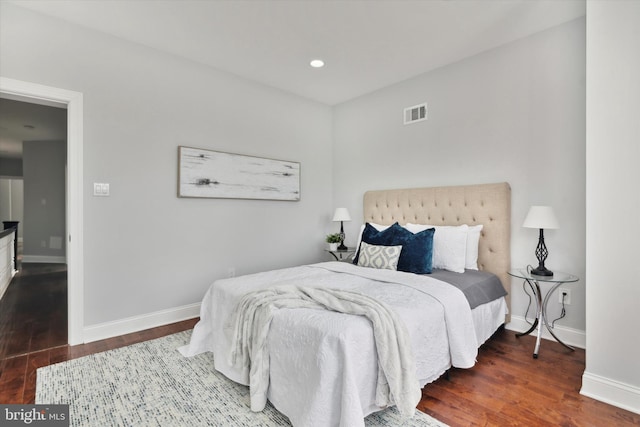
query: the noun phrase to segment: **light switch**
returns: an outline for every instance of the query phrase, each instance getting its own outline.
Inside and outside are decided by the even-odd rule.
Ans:
[[[94,190],[93,195],[96,196],[105,197],[110,195],[109,183],[94,183]]]

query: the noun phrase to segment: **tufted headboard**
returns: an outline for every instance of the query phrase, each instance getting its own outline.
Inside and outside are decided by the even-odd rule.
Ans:
[[[508,183],[491,184],[388,190],[367,191],[364,196],[364,221],[388,225],[397,221],[402,225],[408,222],[423,224],[440,225],[483,224],[479,246],[478,269],[496,274],[509,294],[506,298],[510,308],[510,280],[507,273],[510,267],[511,191]]]

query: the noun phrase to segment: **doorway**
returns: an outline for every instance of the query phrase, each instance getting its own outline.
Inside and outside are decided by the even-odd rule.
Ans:
[[[68,344],[74,345],[83,343],[84,314],[83,299],[83,203],[82,187],[83,179],[83,98],[82,93],[6,78],[0,76],[0,97],[36,104],[67,107],[67,143],[66,158],[67,168],[66,191],[66,230],[64,238],[67,249],[67,292]]]
[[[68,344],[67,303],[67,273],[65,235],[66,219],[66,186],[67,115],[66,106],[55,107],[5,98],[0,98],[0,217],[5,227],[17,226],[17,240],[15,245],[16,273],[0,302],[0,335],[5,342],[0,347],[0,356],[7,358]]]

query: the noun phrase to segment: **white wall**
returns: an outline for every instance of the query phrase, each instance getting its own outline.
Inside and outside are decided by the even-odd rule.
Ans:
[[[0,178],[0,221],[7,221],[12,220],[11,197],[11,187],[12,179]]]
[[[640,340],[638,330],[640,323],[640,266],[638,262],[640,234],[638,223],[640,208],[640,120],[640,2],[627,1],[587,1],[587,207],[587,346],[586,369],[583,379],[582,393],[633,411],[640,414]]]
[[[238,274],[325,260],[322,239],[332,208],[331,192],[332,154],[331,137],[332,109],[207,67],[4,3],[0,5],[0,76],[81,92],[84,96],[84,268],[85,326],[95,325],[199,302],[213,279],[226,277],[231,266]],[[301,202],[206,199],[177,199],[177,145],[183,145],[301,162]],[[110,183],[111,197],[92,197],[93,181]]]
[[[466,59],[337,106],[334,117],[334,205],[348,207],[354,218],[362,219],[361,197],[366,190],[374,189],[486,183],[508,181],[512,188],[512,267],[537,263],[534,253],[539,231],[520,227],[530,206],[540,204],[553,206],[559,219],[561,229],[544,232],[550,255],[546,264],[548,268],[577,274],[581,280],[572,287],[572,303],[567,308],[567,317],[556,324],[578,330],[579,336],[585,328],[585,194],[585,22],[583,18]],[[428,120],[403,126],[403,108],[428,102]],[[516,319],[524,315],[528,301],[519,282],[514,281],[512,289],[512,313]],[[348,243],[353,245],[361,219],[345,224]],[[556,299],[549,305],[550,316],[557,317],[561,308]]]
[[[17,179],[5,178],[0,178],[0,221],[17,221],[21,223],[23,222],[23,191],[24,187],[22,178]],[[18,227],[18,236],[19,240],[22,240],[23,234],[23,229],[20,224]]]

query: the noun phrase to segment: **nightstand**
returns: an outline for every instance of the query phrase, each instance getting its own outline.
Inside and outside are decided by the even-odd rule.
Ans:
[[[574,352],[574,348],[566,344],[555,335],[552,329],[548,324],[546,312],[549,299],[559,286],[565,283],[571,283],[579,281],[578,277],[571,274],[556,271],[553,276],[539,276],[531,274],[525,269],[515,269],[509,271],[508,274],[514,277],[524,279],[533,291],[536,300],[537,312],[536,318],[530,329],[525,332],[516,334],[516,337],[530,334],[537,326],[538,328],[536,343],[533,355],[533,358],[537,358],[539,350],[541,338],[542,326],[544,324],[550,334],[561,344]],[[543,298],[541,289],[540,282],[548,282],[553,284]]]
[[[353,257],[353,254],[355,254],[355,249],[349,249],[349,248],[345,250],[333,250],[325,249],[325,251],[330,253],[334,257],[336,261],[351,262]]]

